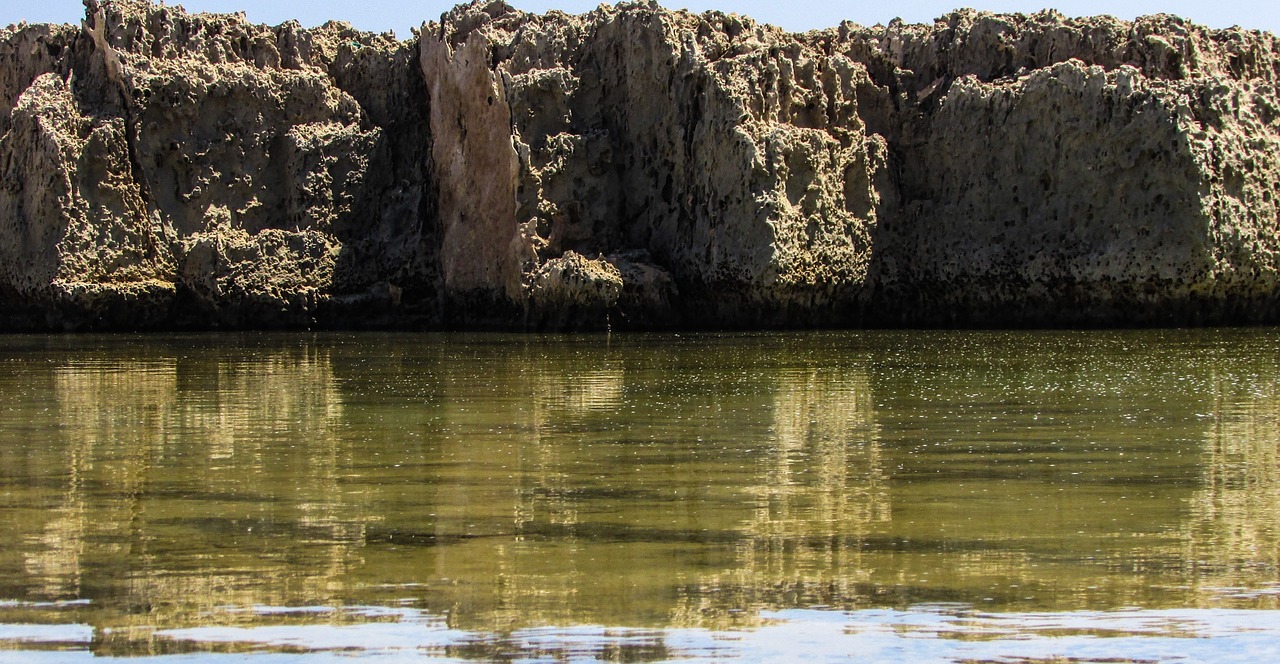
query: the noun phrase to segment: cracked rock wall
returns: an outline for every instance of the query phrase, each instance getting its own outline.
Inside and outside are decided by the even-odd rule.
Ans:
[[[193,15],[140,0],[87,1],[83,26],[14,25],[0,32],[0,329],[70,329],[363,326],[553,329],[920,325],[1101,325],[1277,322],[1280,318],[1280,97],[1280,48],[1269,33],[1213,31],[1165,15],[1136,21],[954,12],[929,25],[841,26],[797,36],[734,14],[673,12],[645,2],[604,7],[580,16],[522,13],[497,0],[454,8],[406,42],[340,25],[258,27],[235,15]]]
[[[0,299],[8,313],[0,320],[6,328],[63,329],[135,327],[306,326],[324,319],[386,315],[401,305],[402,281],[412,281],[427,301],[435,267],[432,191],[426,181],[425,90],[412,68],[413,46],[332,23],[309,32],[292,23],[273,28],[251,25],[238,15],[194,15],[140,1],[89,2],[83,27],[15,26],[0,33],[1,92],[14,103],[0,118],[5,131],[0,141]]]
[[[882,187],[888,181],[888,148],[882,136],[868,134],[860,115],[859,98],[884,96],[861,65],[840,54],[830,55],[811,49],[779,29],[715,12],[700,16],[639,4],[604,7],[582,16],[525,14],[498,2],[461,6],[422,30],[423,67],[430,91],[439,190],[458,190],[456,205],[443,206],[447,253],[452,235],[484,234],[489,275],[468,266],[469,288],[485,288],[522,300],[525,325],[562,320],[566,300],[551,274],[604,280],[571,298],[584,324],[670,322],[700,325],[765,325],[840,324],[862,303]],[[453,231],[466,218],[468,231]]]

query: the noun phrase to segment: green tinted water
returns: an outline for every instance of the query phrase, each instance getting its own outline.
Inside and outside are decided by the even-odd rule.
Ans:
[[[544,337],[391,334],[0,337],[0,648],[31,658],[239,651],[266,658],[294,652],[432,658],[584,657],[647,660],[687,657],[774,659],[810,642],[823,657],[919,659],[1075,656],[1099,646],[1103,657],[1255,657],[1280,645],[1280,330],[1094,332],[912,332]]]

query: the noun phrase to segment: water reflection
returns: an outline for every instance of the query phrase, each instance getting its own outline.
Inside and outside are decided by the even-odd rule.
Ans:
[[[59,488],[57,497],[49,496],[51,510],[39,510],[47,520],[40,534],[32,536],[24,555],[26,572],[33,582],[32,596],[50,599],[77,598],[82,594],[82,560],[87,548],[97,541],[128,541],[138,496],[144,492],[150,465],[169,428],[164,419],[176,397],[175,365],[171,360],[140,361],[65,363],[52,369],[55,417],[66,429],[62,450],[65,457],[64,486]],[[85,494],[98,488],[98,499],[90,506]]]
[[[532,635],[576,648],[600,657],[624,648],[632,660],[676,657],[691,634],[769,628],[781,611],[815,607],[845,611],[913,609],[923,602],[953,602],[998,612],[1177,607],[1280,608],[1280,375],[1271,331],[1233,333],[947,334],[922,333],[535,338],[426,335],[289,335],[0,339],[0,530],[12,535],[0,546],[0,601],[0,624],[77,622],[94,626],[97,654],[140,654],[171,650],[178,630],[320,625],[357,627],[429,616],[432,629],[466,633],[440,652],[462,657],[505,658]],[[607,625],[617,639],[581,631],[581,625]],[[261,607],[318,607],[280,612]]]
[[[1260,380],[1223,380],[1217,391],[1218,398],[1205,441],[1203,486],[1195,495],[1186,534],[1184,560],[1194,580],[1211,600],[1223,596],[1270,598],[1269,608],[1280,608],[1280,424],[1280,387],[1272,375]]]
[[[772,402],[772,425],[756,462],[754,481],[744,489],[751,502],[751,515],[743,522],[741,539],[735,543],[732,568],[705,576],[682,589],[680,602],[671,619],[674,626],[715,628],[759,619],[761,609],[800,605],[841,605],[872,579],[862,559],[863,541],[875,524],[890,520],[890,501],[868,375],[860,365],[841,367],[814,366],[781,370],[765,379],[777,389]]]
[[[536,661],[659,661],[688,660],[761,662],[825,660],[850,661],[973,662],[1041,661],[1244,662],[1265,661],[1280,641],[1280,626],[1268,611],[1184,609],[1098,612],[985,613],[963,605],[921,605],[906,611],[875,609],[852,611],[783,610],[760,614],[758,627],[747,631],[679,628],[649,629],[587,625],[523,628],[506,635],[451,629],[441,616],[415,610],[357,607],[323,613],[339,622],[327,625],[280,622],[282,617],[321,613],[319,609],[261,607],[253,611],[261,621],[249,626],[204,626],[157,631],[157,645],[167,653],[199,652],[201,661],[296,661],[298,652],[310,653],[308,660],[392,659],[396,661],[465,661],[470,659]],[[0,642],[47,650],[24,652],[24,661],[72,661],[93,645],[93,630],[81,624],[49,625],[0,624]]]
[[[24,441],[5,438],[6,446],[23,445],[31,470],[23,485],[5,482],[15,532],[29,533],[4,553],[22,557],[20,574],[5,574],[19,597],[34,600],[95,599],[116,627],[151,627],[157,619],[179,623],[205,619],[221,607],[253,604],[340,601],[345,591],[337,580],[359,556],[353,544],[363,541],[364,514],[340,494],[339,479],[352,454],[338,432],[344,411],[329,365],[329,351],[309,345],[205,351],[189,358],[166,347],[139,350],[113,345],[105,349],[64,358],[51,352],[51,426],[43,439]]]

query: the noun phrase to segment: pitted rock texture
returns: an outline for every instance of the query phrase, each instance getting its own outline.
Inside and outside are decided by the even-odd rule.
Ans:
[[[1214,31],[1168,16],[1146,17],[1132,24],[1109,18],[1070,20],[1050,11],[1027,17],[957,12],[928,27],[896,24],[877,31],[844,27],[823,35],[834,43],[860,43],[869,68],[885,77],[902,113],[891,141],[901,158],[898,164],[900,205],[886,221],[876,267],[875,309],[882,323],[1114,325],[1276,321],[1280,269],[1280,229],[1276,201],[1280,161],[1280,129],[1275,82],[1280,71],[1280,46],[1272,35],[1238,30]]]
[[[638,292],[619,323],[643,325],[647,319],[671,319],[671,284],[677,284],[681,317],[727,325],[837,323],[852,310],[866,281],[879,195],[874,185],[886,179],[888,151],[883,137],[867,135],[858,113],[858,98],[879,92],[864,68],[842,56],[828,57],[808,50],[785,32],[734,16],[672,12],[649,5],[622,5],[575,17],[555,13],[535,17],[496,2],[459,7],[422,31],[422,67],[431,97],[433,145],[444,235],[442,254],[446,286],[521,300],[534,325],[559,309],[546,266],[572,254],[572,265],[592,259],[596,273],[620,272],[608,256],[638,250],[646,252],[645,274],[670,276],[624,284]],[[607,314],[616,302],[613,289],[601,288],[593,310]]]
[[[310,31],[291,23],[274,28],[252,25],[235,15],[191,15],[147,2],[89,2],[83,27],[16,26],[0,35],[5,62],[0,91],[15,99],[0,118],[5,132],[0,141],[0,295],[10,312],[0,319],[5,328],[307,326],[326,313],[336,318],[351,313],[355,324],[396,313],[388,294],[396,282],[413,283],[422,302],[433,298],[436,266],[433,193],[425,181],[428,168],[425,89],[414,69],[415,46],[332,23]]]
[[[332,23],[313,29],[251,25],[240,15],[193,15],[140,0],[88,1],[81,26],[20,25],[0,32],[0,329],[71,329],[368,326],[556,329],[920,325],[1101,325],[1277,322],[1280,318],[1280,47],[1269,33],[1201,28],[1172,17],[1070,19],[1049,11],[1027,16],[957,11],[929,25],[841,26],[797,36],[734,14],[673,12],[648,3],[626,3],[577,16],[526,14],[498,1],[477,1],[450,11],[405,42]]]

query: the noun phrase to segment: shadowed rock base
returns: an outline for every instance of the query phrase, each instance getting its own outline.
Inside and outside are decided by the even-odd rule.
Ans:
[[[841,26],[797,35],[734,14],[673,12],[648,3],[620,4],[578,16],[522,13],[499,1],[458,6],[405,42],[333,22],[317,28],[251,25],[240,15],[192,14],[138,0],[88,1],[82,26],[18,25],[0,34],[0,330],[380,327],[560,330],[841,326],[1082,326],[1280,323],[1280,47],[1270,33],[1202,28],[1172,16],[1071,19],[1050,11],[1027,16],[956,11],[929,25]]]

